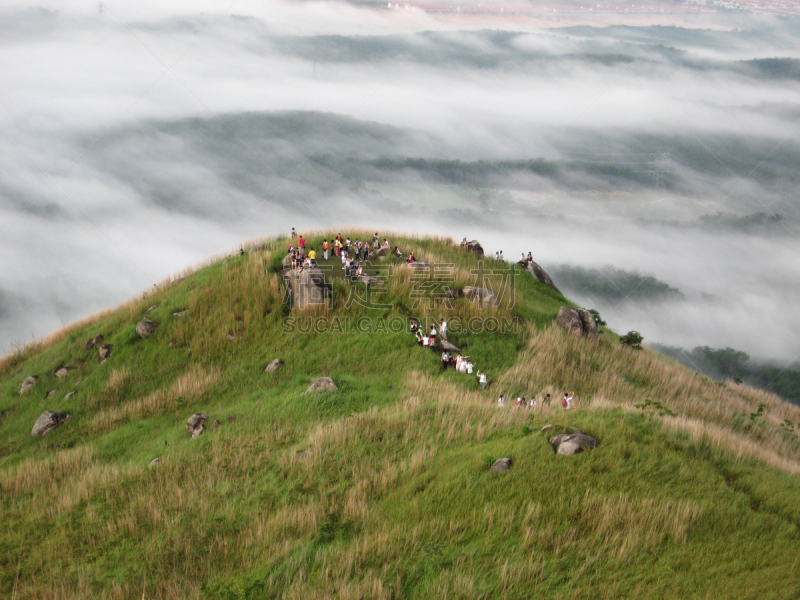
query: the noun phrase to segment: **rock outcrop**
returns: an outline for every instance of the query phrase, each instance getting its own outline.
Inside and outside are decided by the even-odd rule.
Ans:
[[[55,377],[60,378],[62,378],[66,376],[75,367],[66,366],[62,365],[57,368],[54,373]]]
[[[104,335],[99,334],[87,341],[85,346],[86,350],[90,350],[99,344],[102,344],[104,340]]]
[[[34,375],[30,375],[25,378],[19,390],[18,395],[22,396],[33,388],[37,381],[40,376]]]
[[[292,265],[292,255],[290,254],[286,254],[282,260],[282,264],[283,268],[290,268]]]
[[[203,432],[205,428],[204,423],[211,418],[209,415],[202,413],[197,413],[187,418],[186,429],[191,435],[192,439],[199,437]]]
[[[490,472],[495,474],[500,473],[508,472],[512,465],[512,460],[509,458],[498,458],[490,468]]]
[[[596,448],[599,444],[598,440],[589,435],[579,431],[569,433],[563,433],[557,434],[549,439],[549,442],[557,455],[570,456],[578,453]]]
[[[276,358],[270,363],[265,367],[265,372],[273,372],[279,370],[285,363],[280,359]]]
[[[588,310],[571,307],[561,307],[556,318],[556,323],[563,327],[572,335],[579,337],[585,337],[595,342],[599,341],[599,337],[596,323],[594,317]]]
[[[486,288],[482,288],[469,286],[465,286],[462,290],[464,296],[470,299],[471,302],[476,302],[485,307],[497,307],[499,303],[496,295],[493,291]]]
[[[137,335],[141,338],[145,338],[155,332],[158,327],[159,327],[160,323],[154,322],[144,317],[136,326],[135,330]]]
[[[69,414],[55,411],[47,411],[38,418],[33,427],[30,434],[30,437],[43,436],[63,424],[70,416]]]
[[[321,377],[317,379],[312,383],[312,385],[303,393],[307,393],[321,391],[334,391],[339,389],[333,380],[329,377]]]
[[[109,344],[105,344],[100,347],[98,351],[99,357],[102,362],[108,359],[112,351],[113,345]]]
[[[466,250],[474,253],[478,259],[484,258],[484,251],[480,243],[476,240],[472,240],[467,242],[465,246]]]
[[[461,352],[461,349],[453,344],[445,340],[440,339],[438,342],[438,348],[442,351],[447,351],[452,353],[456,353]]]
[[[301,310],[316,306],[320,307],[325,305],[327,295],[329,287],[325,280],[325,273],[317,267],[307,267],[302,269],[284,269],[281,274],[287,287],[292,307]]]
[[[556,287],[551,278],[542,267],[532,260],[527,260],[525,266],[526,270],[536,279],[560,294],[560,290]]]
[[[149,464],[149,467],[154,467],[160,464],[161,464],[162,460],[160,457],[155,457],[157,458],[152,459]]]
[[[391,247],[387,246],[383,247],[383,246],[373,252],[372,254],[373,256],[382,257],[389,256],[393,251]]]

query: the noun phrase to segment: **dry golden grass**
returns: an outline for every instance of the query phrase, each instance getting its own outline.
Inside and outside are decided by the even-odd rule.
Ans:
[[[128,369],[125,365],[117,369],[113,369],[105,385],[105,393],[113,393],[118,391],[130,380],[130,374]]]
[[[106,430],[119,421],[136,417],[159,414],[175,408],[175,403],[178,398],[189,400],[199,397],[206,389],[217,382],[219,378],[219,371],[215,369],[202,368],[196,366],[176,379],[169,388],[162,388],[145,397],[99,411],[92,420],[92,431],[101,431]]]

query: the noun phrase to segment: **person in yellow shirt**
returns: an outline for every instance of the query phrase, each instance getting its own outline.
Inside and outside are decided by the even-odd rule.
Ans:
[[[312,266],[316,266],[316,253],[314,247],[312,247],[308,253],[308,257],[310,261],[310,265]]]

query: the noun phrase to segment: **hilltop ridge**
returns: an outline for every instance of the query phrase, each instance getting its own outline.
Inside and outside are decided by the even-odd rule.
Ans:
[[[800,592],[796,546],[799,539],[800,408],[749,386],[712,381],[652,351],[626,348],[603,326],[598,341],[570,335],[554,322],[562,306],[575,306],[525,268],[466,251],[450,238],[379,232],[429,266],[411,269],[391,253],[367,266],[364,279],[348,279],[337,260],[318,260],[327,292],[301,308],[291,305],[284,278],[287,237],[253,241],[234,254],[186,272],[119,307],[88,318],[3,358],[0,364],[0,483],[4,529],[0,537],[0,594],[17,598],[391,598],[668,597],[687,596],[795,598]],[[490,379],[485,390],[473,376],[442,368],[440,354],[420,347],[408,328],[411,318],[427,326],[445,316],[452,323],[448,337]],[[553,432],[580,430],[600,440],[597,448],[572,457],[555,456],[547,440]],[[44,436],[31,436],[31,427],[46,410],[70,415]],[[497,302],[474,301],[476,294],[447,294],[464,286],[491,289]],[[305,393],[314,380],[330,376],[338,390]],[[314,231],[305,235],[316,248],[339,232]],[[488,468],[502,457],[511,458],[509,472],[496,476]],[[203,414],[203,430],[193,439],[187,418]],[[345,237],[372,240],[372,230],[341,229]],[[564,411],[557,399],[568,390],[576,392],[572,410]],[[516,396],[540,399],[535,408],[513,406]],[[143,319],[158,325],[142,336]],[[498,393],[505,392],[506,407],[497,407]],[[545,393],[557,400],[543,406]]]

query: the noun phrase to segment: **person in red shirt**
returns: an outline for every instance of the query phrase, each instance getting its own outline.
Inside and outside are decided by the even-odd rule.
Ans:
[[[301,235],[298,240],[298,248],[302,251],[304,248],[306,242],[305,238]]]

